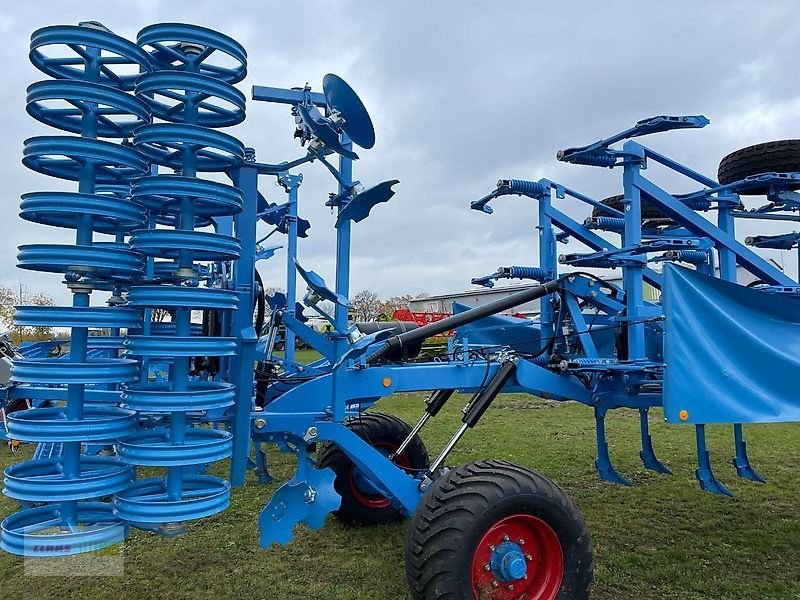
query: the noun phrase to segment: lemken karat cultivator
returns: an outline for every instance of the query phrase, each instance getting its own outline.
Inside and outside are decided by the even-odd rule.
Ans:
[[[743,423],[800,420],[795,358],[784,351],[797,336],[798,284],[735,237],[737,219],[800,221],[800,141],[775,142],[745,149],[724,158],[716,181],[636,142],[637,136],[708,125],[704,116],[654,117],[599,142],[558,152],[558,161],[622,170],[621,194],[601,201],[549,180],[505,179],[471,208],[491,214],[494,199],[510,194],[531,198],[538,204],[538,266],[509,266],[472,282],[488,286],[505,277],[539,282],[506,298],[429,323],[348,323],[350,229],[393,196],[394,179],[367,187],[353,178],[354,148],[370,149],[376,141],[370,117],[354,91],[336,75],[325,76],[320,93],[308,85],[287,89],[253,86],[253,101],[288,105],[304,152],[298,159],[265,164],[236,138],[219,130],[245,120],[245,96],[233,86],[247,75],[247,53],[235,40],[214,31],[184,24],[161,24],[143,28],[134,44],[94,22],[41,28],[31,37],[30,60],[50,78],[28,87],[27,110],[32,117],[65,133],[26,139],[22,163],[41,174],[75,182],[77,191],[29,192],[22,197],[21,218],[45,226],[75,229],[75,245],[33,244],[19,247],[19,268],[61,274],[74,300],[70,307],[17,307],[18,325],[70,328],[69,352],[61,356],[7,350],[2,365],[12,364],[5,389],[3,421],[9,439],[39,444],[33,458],[5,470],[4,494],[20,502],[20,510],[2,521],[2,549],[34,557],[80,553],[120,542],[132,526],[168,536],[181,534],[187,522],[223,511],[250,468],[265,482],[271,479],[264,443],[296,456],[297,473],[275,493],[259,517],[261,546],[288,543],[298,522],[319,529],[331,512],[346,523],[379,524],[411,516],[406,549],[406,574],[413,598],[586,598],[591,587],[593,560],[589,532],[574,505],[556,485],[527,468],[491,459],[448,468],[447,456],[505,390],[592,406],[597,424],[597,470],[606,481],[629,483],[611,464],[603,420],[611,408],[639,410],[644,467],[666,474],[648,432],[648,409],[662,405],[667,421],[696,427],[699,484],[711,493],[730,493],[713,473],[703,427],[711,422],[732,424],[735,473],[750,480],[764,481],[748,460]],[[300,165],[321,162],[338,186],[325,203],[336,211],[336,279],[332,288],[297,261],[297,240],[308,235],[310,223],[299,216]],[[471,393],[460,426],[443,449],[430,456],[418,433],[457,392]],[[412,427],[391,415],[367,410],[383,396],[430,390],[419,421]],[[286,236],[286,281],[267,282],[287,292],[268,296],[254,266],[277,251],[264,242],[276,233]],[[672,170],[695,184],[694,193],[672,194],[645,176],[645,168]],[[800,236],[795,233],[747,238],[754,248],[795,248]],[[454,329],[446,354],[419,359],[424,339]],[[499,314],[533,299],[541,303],[535,322]],[[575,221],[558,205],[568,197],[592,210],[584,222]],[[323,356],[308,366],[294,360],[298,337]],[[270,203],[257,186],[274,177],[287,196]],[[206,474],[208,464],[230,458],[230,481]],[[307,309],[331,323],[327,334],[304,323]],[[767,205],[745,211],[740,195],[767,195]],[[558,255],[557,244],[573,239],[586,250]],[[622,271],[621,285],[604,276],[609,268]],[[260,220],[273,227],[259,240],[255,227]],[[297,273],[308,289],[298,303]],[[157,309],[172,315],[165,323],[152,318]],[[161,473],[137,478],[137,466]],[[331,316],[319,307],[323,299],[335,307]],[[661,293],[646,300],[645,284]],[[279,335],[285,354],[272,354]]]

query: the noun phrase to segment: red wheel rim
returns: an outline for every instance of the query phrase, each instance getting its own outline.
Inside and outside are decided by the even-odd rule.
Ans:
[[[471,568],[472,585],[475,598],[479,600],[555,600],[563,580],[564,564],[563,551],[559,540],[553,529],[543,520],[532,515],[516,514],[505,518],[494,524],[483,536],[474,552]],[[516,545],[525,558],[526,570],[525,578],[503,581],[492,565],[493,554],[497,559],[496,551],[504,543]]]
[[[359,487],[354,476],[355,467],[351,465],[349,476],[349,485],[354,497],[363,505],[375,509],[383,509],[391,506],[390,500],[380,494],[374,494],[366,492]],[[377,449],[382,450],[384,454],[388,456],[395,452],[400,445],[390,442],[376,442],[371,445]],[[410,472],[410,462],[407,454],[403,454],[392,462],[396,464],[408,472]]]

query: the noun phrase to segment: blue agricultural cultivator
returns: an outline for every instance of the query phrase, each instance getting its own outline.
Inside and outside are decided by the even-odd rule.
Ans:
[[[34,457],[6,469],[3,492],[21,507],[2,522],[0,547],[24,557],[89,552],[124,540],[132,526],[168,537],[183,534],[189,522],[224,511],[249,469],[263,482],[271,480],[266,444],[294,456],[297,473],[274,493],[259,517],[261,546],[289,543],[298,522],[319,529],[331,513],[347,524],[375,525],[411,517],[406,544],[406,571],[412,598],[572,599],[589,597],[594,559],[589,531],[573,503],[556,485],[528,468],[493,459],[448,467],[449,453],[479,422],[500,392],[513,391],[591,406],[597,425],[597,469],[604,480],[629,484],[612,463],[603,423],[610,409],[636,409],[641,421],[641,458],[646,468],[668,475],[651,442],[649,409],[660,406],[668,422],[695,426],[700,487],[718,494],[731,493],[713,472],[704,426],[730,424],[735,472],[746,480],[765,481],[748,459],[743,424],[800,420],[795,385],[799,284],[753,249],[798,247],[798,233],[753,236],[739,243],[734,226],[742,219],[797,222],[800,213],[800,139],[769,143],[740,150],[723,159],[716,180],[634,141],[643,135],[707,126],[703,116],[658,116],[598,142],[560,151],[558,161],[622,171],[620,195],[600,200],[550,180],[505,179],[470,208],[489,214],[504,195],[531,199],[538,209],[530,266],[507,266],[472,282],[490,287],[499,279],[531,280],[529,289],[423,326],[406,323],[353,323],[348,320],[351,228],[394,195],[395,179],[367,186],[354,178],[353,163],[376,142],[370,115],[354,91],[338,75],[325,75],[320,92],[308,84],[286,89],[254,85],[250,110],[283,104],[302,149],[294,159],[261,163],[254,150],[223,130],[245,120],[246,96],[234,86],[247,75],[247,53],[234,39],[203,27],[175,23],[151,25],[130,42],[95,21],[44,28],[31,36],[30,61],[49,78],[29,86],[26,108],[31,117],[62,132],[25,140],[22,164],[44,175],[74,182],[75,191],[39,191],[23,194],[20,215],[29,222],[75,230],[75,244],[30,244],[19,247],[19,268],[61,275],[73,299],[71,306],[19,306],[15,324],[69,329],[61,354],[46,345],[18,349],[0,340],[3,432],[15,443],[37,443]],[[334,212],[336,277],[331,287],[298,258],[298,240],[310,235],[310,223],[300,215],[301,167],[317,163],[336,185],[325,202]],[[470,395],[457,428],[443,448],[430,455],[418,434],[458,392]],[[430,392],[415,425],[369,409],[383,397],[413,391]],[[650,170],[668,170],[685,178],[694,192],[675,194],[647,177]],[[286,281],[262,282],[255,264],[285,258]],[[424,339],[454,330],[445,355],[419,357]],[[540,304],[540,317],[531,321],[501,314],[532,300]],[[298,341],[318,351],[322,358],[308,365],[295,360]],[[227,459],[231,467],[228,479],[207,474],[208,465]],[[767,196],[767,204],[746,210],[740,196]],[[312,311],[329,324],[324,334],[306,322]],[[261,182],[278,183],[277,200],[259,193]],[[568,216],[577,204],[586,204],[585,221]],[[285,251],[267,241],[284,237]],[[557,244],[577,241],[559,255]],[[266,295],[267,284],[286,292]]]

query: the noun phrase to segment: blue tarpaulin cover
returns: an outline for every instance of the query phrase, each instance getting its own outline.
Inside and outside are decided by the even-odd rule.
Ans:
[[[666,265],[662,299],[665,315],[665,340],[664,411],[668,421],[698,424],[713,423],[760,423],[800,421],[800,299],[752,289],[704,275],[682,267]],[[688,418],[680,419],[680,411],[687,411]]]

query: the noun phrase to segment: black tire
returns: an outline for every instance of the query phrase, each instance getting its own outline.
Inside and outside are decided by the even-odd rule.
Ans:
[[[27,400],[23,398],[14,398],[7,403],[6,410],[7,415],[17,412],[29,409]],[[50,401],[43,401],[37,408],[49,408],[53,406],[53,403]],[[30,406],[33,407],[33,402]]]
[[[588,529],[580,513],[566,494],[552,482],[537,473],[504,461],[478,461],[453,469],[435,481],[427,491],[412,519],[408,531],[405,557],[407,577],[413,600],[455,600],[505,598],[536,598],[542,600],[581,600],[589,598],[592,583],[593,563],[592,545]],[[521,552],[534,548],[523,558],[537,563],[531,578],[499,582],[493,568],[486,572],[482,552],[494,554],[495,545],[483,548],[495,535],[502,536],[493,544],[502,543],[503,524],[516,519],[528,519],[535,523],[544,523],[549,532],[542,537],[533,536],[526,546],[513,543]],[[536,543],[548,539],[557,541],[561,547],[560,562],[557,546]],[[555,552],[535,552],[546,547],[555,548]],[[561,571],[561,584],[552,574]],[[499,589],[493,587],[487,581],[498,581]],[[474,577],[480,579],[479,590],[473,581]]]
[[[800,172],[800,138],[761,143],[738,150],[724,157],[719,164],[718,173],[718,180],[720,184],[725,185],[741,180],[749,176],[772,172],[784,173],[789,172]],[[767,188],[751,188],[740,193],[744,195],[763,195],[767,193]],[[787,187],[787,189],[800,189],[800,183]]]
[[[657,222],[664,221],[664,224],[672,221],[654,206],[646,201],[641,201],[642,221],[652,221]],[[624,212],[624,205],[623,203],[624,195],[616,195],[603,199],[601,203],[619,211]],[[592,213],[592,217],[599,217],[604,216],[608,217],[613,216],[609,213],[605,212],[594,206]]]
[[[256,335],[260,337],[265,324],[266,312],[265,290],[262,278],[259,272],[255,270],[255,284],[254,327],[256,331]]]
[[[357,475],[352,462],[335,444],[326,443],[318,453],[317,468],[330,467],[337,475],[333,485],[342,498],[340,507],[334,514],[342,522],[351,525],[376,525],[400,521],[406,518],[405,513],[392,505],[386,498],[378,493],[371,493],[360,488],[357,484]],[[347,420],[346,426],[371,445],[381,449],[388,454],[393,453],[412,430],[405,422],[391,415],[372,412]],[[427,451],[421,439],[416,435],[397,462],[405,469],[414,474],[427,469],[430,463]]]
[[[24,410],[28,409],[27,401],[23,398],[16,398],[10,400],[7,404],[5,410],[7,415]]]

